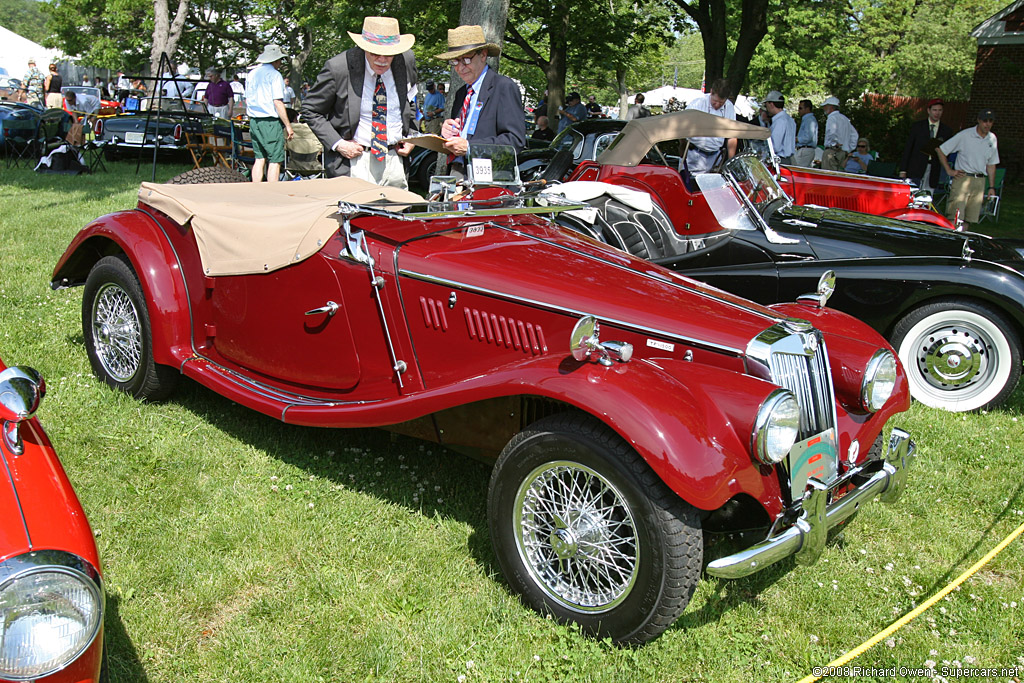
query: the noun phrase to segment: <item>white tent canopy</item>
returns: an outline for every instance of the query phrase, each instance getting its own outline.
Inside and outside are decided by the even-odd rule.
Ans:
[[[59,50],[46,48],[5,28],[0,25],[0,67],[5,68],[12,77],[21,79],[27,71],[27,64],[29,59],[35,59],[38,68],[45,74],[48,64],[63,59],[63,55]]]
[[[644,93],[645,105],[650,106],[664,106],[670,98],[674,97],[685,106],[694,99],[704,94],[699,89],[678,87],[666,85]],[[737,115],[752,118],[758,107],[758,101],[754,98],[741,95],[734,99],[735,108]]]

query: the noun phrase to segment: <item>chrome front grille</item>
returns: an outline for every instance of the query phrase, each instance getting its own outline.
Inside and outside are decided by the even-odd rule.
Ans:
[[[800,441],[834,427],[836,420],[834,389],[828,359],[827,350],[819,332],[803,321],[788,321],[768,329],[752,341],[748,348],[748,357],[752,363],[751,372],[791,391],[796,397],[801,410]]]

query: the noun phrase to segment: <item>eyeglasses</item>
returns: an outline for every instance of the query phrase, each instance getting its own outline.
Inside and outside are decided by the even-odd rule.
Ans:
[[[859,149],[864,148],[865,150],[867,146],[865,145],[857,145],[858,150]]]
[[[454,67],[460,64],[465,65],[469,65],[478,53],[474,53],[471,55],[462,57],[448,60],[449,65]]]

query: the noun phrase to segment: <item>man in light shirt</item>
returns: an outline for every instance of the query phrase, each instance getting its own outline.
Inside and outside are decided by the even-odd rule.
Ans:
[[[261,64],[248,75],[245,96],[247,113],[250,121],[250,134],[252,139],[255,159],[251,172],[251,182],[262,182],[265,168],[268,182],[275,182],[279,180],[282,165],[284,161],[285,141],[294,135],[283,102],[284,81],[278,69],[284,57],[278,45],[268,44],[256,61]]]
[[[771,91],[765,99],[764,106],[770,118],[771,138],[775,153],[779,157],[782,164],[792,165],[796,142],[796,123],[784,109],[784,97],[779,91]]]
[[[959,132],[937,148],[938,159],[948,175],[953,179],[947,204],[947,214],[952,220],[959,211],[967,224],[977,223],[980,218],[980,211],[985,192],[985,182],[987,177],[989,185],[988,195],[994,195],[996,170],[999,160],[996,137],[991,131],[994,121],[994,111],[986,108],[979,112],[976,126]],[[947,156],[956,152],[955,171],[950,166]]]
[[[408,185],[401,156],[407,156],[414,146],[399,142],[415,129],[415,108],[409,102],[415,95],[417,81],[415,59],[411,50],[416,38],[410,34],[400,34],[398,20],[390,17],[365,17],[361,34],[348,32],[356,46],[328,60],[302,103],[302,115],[324,147],[324,164],[329,178],[350,175],[373,183],[407,189]]]
[[[840,171],[844,169],[849,154],[853,152],[856,148],[859,137],[857,132],[847,117],[839,112],[840,104],[838,98],[833,96],[826,99],[823,105],[826,115],[825,137],[824,141],[825,149],[822,161],[822,170]]]
[[[735,139],[728,140],[728,146],[724,138],[712,137],[695,137],[689,139],[689,147],[686,154],[686,168],[692,174],[709,171],[725,151],[725,159],[731,158],[735,153],[737,143]],[[687,105],[687,109],[700,111],[735,121],[736,117],[734,105],[728,98],[729,93],[728,82],[724,79],[718,79],[712,83],[711,92],[696,98]]]
[[[802,99],[798,106],[798,113],[800,117],[800,126],[797,134],[796,149],[794,156],[794,165],[810,168],[813,164],[818,138],[818,122],[813,113],[812,102],[808,99]]]

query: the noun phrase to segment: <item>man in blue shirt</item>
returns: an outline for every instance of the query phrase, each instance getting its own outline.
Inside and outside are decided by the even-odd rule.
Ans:
[[[559,110],[560,117],[558,131],[560,132],[570,125],[577,122],[587,119],[589,114],[586,107],[582,104],[579,92],[571,92],[567,95],[565,107]]]
[[[783,95],[778,91],[771,91],[765,99],[764,106],[770,118],[771,138],[775,153],[783,164],[791,165],[796,143],[796,125],[793,119],[783,108],[784,102]]]
[[[444,116],[445,98],[443,92],[439,92],[433,80],[428,80],[426,83],[427,94],[424,100],[424,132],[439,135]]]
[[[813,107],[810,99],[802,99],[798,106],[798,113],[800,117],[800,125],[796,140],[796,151],[794,155],[793,165],[811,168],[813,163],[818,140],[818,122],[813,113]]]

